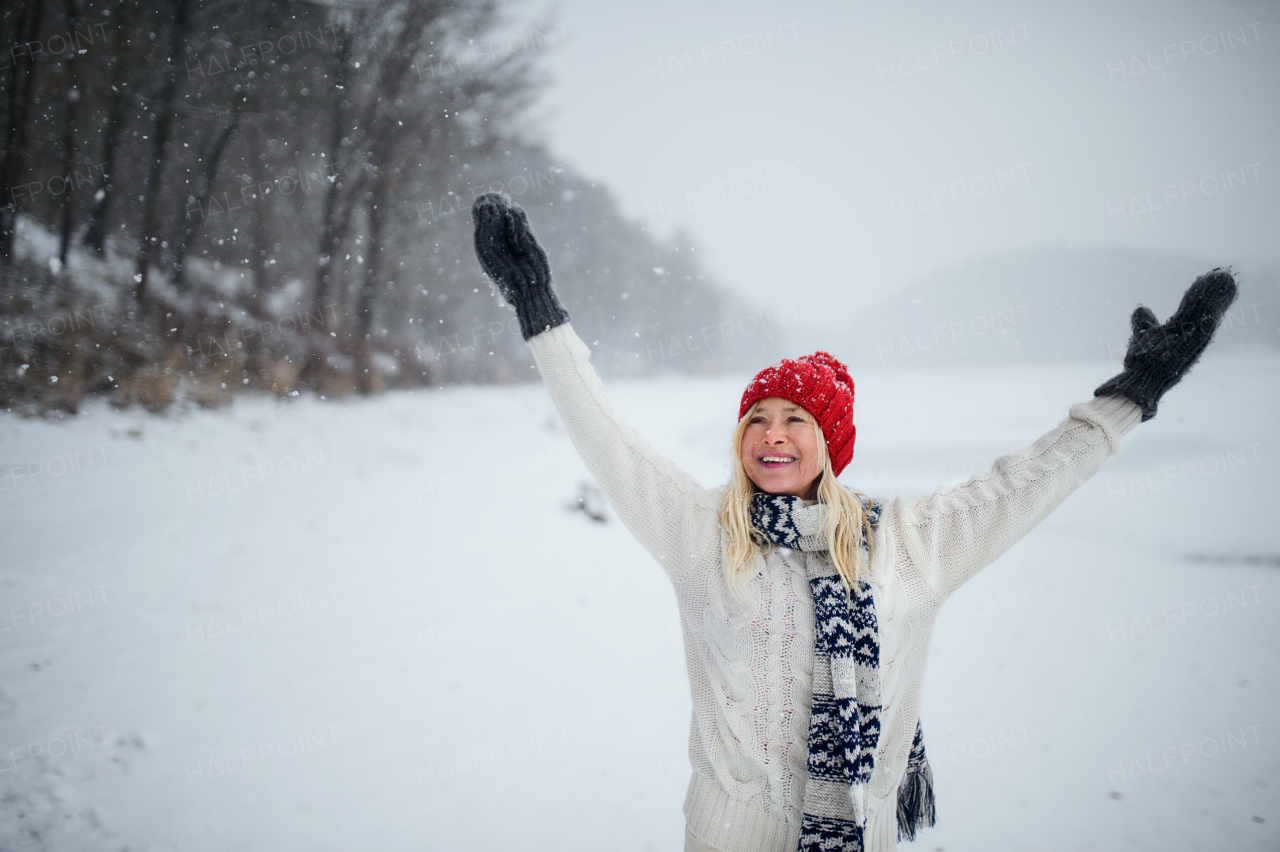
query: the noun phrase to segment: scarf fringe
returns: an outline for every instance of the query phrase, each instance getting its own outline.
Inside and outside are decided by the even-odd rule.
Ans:
[[[936,812],[931,768],[925,755],[921,727],[918,723],[907,770],[899,788],[897,810],[899,841],[914,841],[920,829],[934,827],[936,820]]]

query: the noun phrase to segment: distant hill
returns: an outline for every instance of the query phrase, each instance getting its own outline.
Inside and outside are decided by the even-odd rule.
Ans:
[[[1213,268],[1216,262],[1126,248],[1077,248],[1055,247],[985,257],[915,281],[863,312],[852,324],[842,350],[860,366],[901,367],[1010,360],[1121,359],[1129,334],[1129,316],[1138,303],[1149,306],[1163,322],[1174,311],[1183,292],[1197,276]],[[1231,264],[1242,292],[1216,337],[1214,346],[1223,349],[1254,348],[1280,350],[1280,278],[1271,264],[1244,261]]]

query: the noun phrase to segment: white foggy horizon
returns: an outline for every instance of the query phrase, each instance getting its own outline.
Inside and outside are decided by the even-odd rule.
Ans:
[[[819,322],[872,304],[909,283],[985,257],[1057,247],[1139,249],[1214,265],[1248,262],[1277,265],[1274,158],[1280,139],[1272,82],[1280,76],[1271,8],[1262,3],[1062,6],[989,3],[977,10],[934,4],[910,14],[860,3],[652,3],[642,7],[562,0],[524,6],[547,37],[526,42],[541,47],[551,79],[535,113],[550,147],[584,174],[613,190],[626,214],[663,237],[683,228],[691,235],[711,275],[732,292],[763,304],[785,292]],[[1169,281],[1179,292],[1190,282]]]

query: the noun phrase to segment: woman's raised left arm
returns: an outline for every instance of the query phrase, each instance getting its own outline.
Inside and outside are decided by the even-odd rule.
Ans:
[[[893,537],[939,602],[1013,545],[1102,467],[1107,458],[1118,450],[1120,439],[1142,421],[1153,418],[1160,397],[1184,376],[1207,346],[1238,290],[1229,271],[1216,269],[1197,279],[1185,294],[1176,313],[1162,326],[1148,308],[1138,307],[1131,316],[1132,335],[1124,361],[1124,371],[1099,387],[1091,401],[1074,405],[1063,422],[1028,447],[997,459],[990,471],[917,500],[897,503],[893,514]]]
[[[1068,418],[1025,449],[998,458],[990,470],[956,486],[945,488],[919,499],[898,504],[892,514],[893,538],[940,602],[989,563],[995,560],[1052,512],[1067,496],[1094,475],[1118,448],[1119,440],[1140,422],[1142,411],[1138,405],[1120,396],[1105,396],[1072,406]]]

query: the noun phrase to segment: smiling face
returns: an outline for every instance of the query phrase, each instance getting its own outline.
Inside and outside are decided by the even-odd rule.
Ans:
[[[792,401],[779,397],[767,397],[759,402],[748,415],[740,447],[743,468],[753,483],[768,494],[797,496],[806,499],[815,499],[818,476],[822,468],[822,450],[814,418],[803,408]]]

